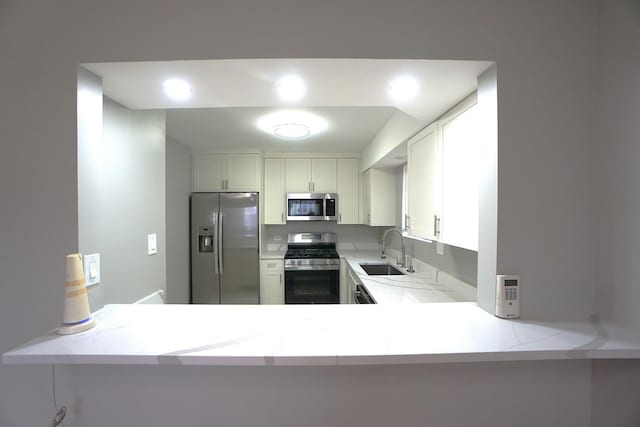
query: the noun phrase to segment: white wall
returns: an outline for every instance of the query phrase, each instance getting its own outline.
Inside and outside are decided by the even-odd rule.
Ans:
[[[498,196],[501,190],[498,186],[499,164],[498,157],[499,151],[498,128],[499,124],[498,109],[498,78],[497,65],[493,65],[478,77],[477,102],[478,121],[482,126],[480,143],[483,149],[479,150],[478,187],[478,200],[479,204],[478,227],[477,286],[477,301],[479,306],[490,312],[494,309],[496,292],[495,280],[496,274],[518,274],[517,270],[497,270],[498,244]],[[523,289],[522,294],[526,297],[527,292]]]
[[[525,319],[583,317],[590,312],[594,245],[592,153],[596,122],[593,115],[597,32],[597,1],[462,0],[455,5],[443,0],[410,1],[352,0],[339,4],[285,0],[205,3],[188,0],[177,6],[169,0],[44,2],[27,0],[3,2],[0,8],[0,51],[6,59],[0,67],[2,138],[0,149],[0,196],[12,202],[0,204],[0,353],[46,331],[59,321],[64,254],[78,249],[76,174],[76,64],[97,61],[286,57],[478,59],[496,60],[499,68],[498,227],[497,270],[521,273],[523,284],[522,311]],[[470,419],[477,410],[491,421],[486,405],[497,383],[509,390],[504,402],[515,405],[512,413],[544,425],[588,425],[588,371],[580,361],[549,370],[534,362],[519,365],[520,380],[512,383],[513,372],[488,364],[462,365],[464,381],[423,366],[405,366],[400,380],[388,374],[384,381],[375,381],[375,369],[357,369],[346,377],[372,383],[366,403],[377,411],[360,416],[357,423],[373,425],[400,385],[409,382],[409,391],[451,382],[463,394],[470,379],[477,381],[463,406]],[[203,370],[197,377],[160,366],[150,376],[144,368],[83,368],[103,400],[73,392],[86,390],[85,379],[71,376],[65,404],[77,400],[81,406],[76,425],[91,418],[92,425],[127,424],[143,416],[130,413],[134,395],[137,408],[161,408],[161,415],[179,418],[181,423],[196,424],[201,417],[187,405],[206,395],[225,396],[217,381],[225,370]],[[47,424],[51,414],[48,369],[0,366],[0,425],[25,426]],[[301,372],[323,400],[337,394],[344,383],[341,375],[326,377],[316,370],[282,369],[275,377],[266,368],[259,383],[249,374],[225,380],[228,390],[244,395],[260,383],[263,389],[303,386],[297,379]],[[452,407],[433,390],[420,405],[421,421],[461,416],[459,407]],[[280,411],[269,421],[255,411],[246,412],[248,424],[278,425],[278,414],[284,411],[277,393],[265,393]],[[392,401],[396,415],[407,409],[410,424],[418,418],[412,392]],[[357,408],[361,394],[343,394],[342,405]],[[179,396],[181,402],[168,412],[165,395]],[[215,412],[222,420],[232,416],[226,405]],[[560,408],[570,408],[545,423],[540,414],[557,414]],[[620,168],[630,174],[632,166],[624,162]],[[143,390],[135,384],[143,377]]]
[[[165,154],[164,113],[155,111],[132,111],[105,97],[103,107],[93,109],[93,113],[102,113],[101,117],[92,116],[84,106],[80,109],[78,129],[98,127],[97,123],[102,122],[102,134],[79,139],[78,166],[79,251],[84,254],[101,253],[101,282],[89,288],[89,299],[93,312],[108,303],[131,303],[160,289],[165,290]],[[147,235],[153,233],[157,235],[158,254],[147,256]],[[78,79],[89,80],[92,75],[83,70]],[[78,99],[88,97],[85,84]]]
[[[601,77],[599,89],[600,101],[597,105],[600,129],[596,142],[597,202],[596,206],[597,224],[594,232],[598,240],[596,260],[597,271],[596,311],[627,325],[640,327],[640,287],[638,283],[640,276],[640,193],[638,189],[640,185],[640,45],[640,6],[638,2],[616,0],[602,3],[602,14],[600,50],[601,64]]]
[[[425,124],[413,117],[403,112],[398,110],[390,117],[383,127],[375,136],[370,143],[366,146],[361,155],[361,170],[365,171],[371,167],[388,153],[394,149],[404,141],[421,129]]]
[[[599,129],[595,142],[596,200],[595,208],[597,221],[594,234],[597,238],[595,265],[596,282],[594,311],[602,316],[613,319],[624,325],[640,329],[640,288],[639,284],[640,270],[640,166],[640,1],[611,0],[600,2],[599,85],[597,91],[599,101],[596,105]],[[593,363],[593,427],[635,426],[640,424],[640,360],[625,361],[599,361]]]
[[[288,233],[313,232],[331,232],[336,234],[338,249],[345,249],[349,250],[370,248],[375,249],[379,248],[379,231],[377,227],[372,227],[361,225],[340,225],[333,223],[303,223],[291,223],[283,225],[267,225],[263,226],[264,233],[261,237],[262,240],[263,250],[286,250]]]
[[[192,186],[192,175],[191,152],[190,148],[167,137],[166,144],[166,262],[166,302],[171,303],[184,304],[189,303],[190,295],[190,268],[189,225],[190,221],[189,214],[189,198]]]
[[[64,367],[60,369],[60,386],[67,390],[72,383],[75,389],[73,394],[60,394],[58,399],[73,402],[69,409],[75,414],[68,427],[109,427],[116,425],[146,427],[184,425],[189,426],[296,426],[315,427],[338,426],[402,427],[447,426],[513,426],[524,427],[557,426],[589,426],[589,361],[550,361],[525,363],[438,364],[417,366],[301,367],[207,367],[185,366],[146,367],[134,366],[84,366]]]

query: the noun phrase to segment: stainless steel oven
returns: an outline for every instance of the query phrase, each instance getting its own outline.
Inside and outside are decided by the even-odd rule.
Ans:
[[[285,270],[285,304],[339,304],[340,300],[339,289],[339,267],[335,270],[315,270],[311,269],[305,270]]]
[[[339,279],[340,259],[335,247],[335,233],[291,233],[288,238],[288,250],[285,256],[284,266],[285,274],[285,304],[340,304]]]
[[[337,221],[337,204],[338,198],[336,193],[287,193],[286,198],[286,203],[287,221]]]

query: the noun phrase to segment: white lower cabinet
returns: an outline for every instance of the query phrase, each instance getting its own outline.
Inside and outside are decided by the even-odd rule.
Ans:
[[[339,280],[340,304],[349,304],[349,290],[346,278],[346,271],[348,268],[344,259],[340,259],[340,275]]]
[[[345,269],[345,288],[347,293],[346,297],[346,303],[351,304],[356,304],[353,296],[356,290],[357,285],[361,283],[358,277],[352,269],[347,265]],[[346,260],[344,263],[346,264]]]
[[[260,304],[284,304],[284,271],[283,260],[260,260]]]

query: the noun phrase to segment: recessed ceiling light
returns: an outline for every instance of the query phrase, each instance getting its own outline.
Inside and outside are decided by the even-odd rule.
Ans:
[[[387,90],[392,99],[398,102],[402,102],[407,101],[413,98],[417,95],[419,86],[417,81],[413,77],[407,76],[400,76],[392,81]]]
[[[276,86],[276,90],[279,96],[282,100],[291,102],[300,100],[305,96],[306,92],[306,87],[305,83],[299,76],[293,75],[288,75],[283,77],[277,82]]]
[[[265,132],[284,139],[302,139],[324,132],[328,127],[327,121],[323,118],[305,111],[295,110],[288,110],[284,111],[279,111],[265,115],[258,120],[257,126]]]
[[[192,89],[189,83],[184,80],[180,79],[168,79],[163,82],[163,87],[166,95],[170,98],[177,101],[184,101],[189,99],[192,95]]]

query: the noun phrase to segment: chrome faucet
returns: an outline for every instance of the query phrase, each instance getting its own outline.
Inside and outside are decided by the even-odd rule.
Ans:
[[[385,245],[386,237],[388,233],[393,231],[397,232],[400,236],[401,240],[401,260],[398,264],[403,267],[405,267],[406,253],[404,236],[401,231],[395,228],[391,228],[386,230],[383,235],[382,244],[381,258],[386,259],[385,249]]]

